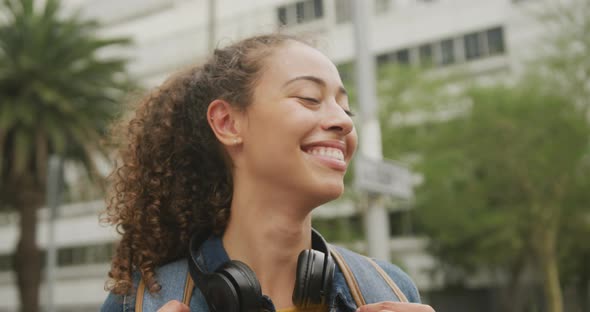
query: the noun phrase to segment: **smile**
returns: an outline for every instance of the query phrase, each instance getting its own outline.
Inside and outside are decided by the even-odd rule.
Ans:
[[[330,147],[317,146],[306,150],[306,153],[316,156],[320,156],[330,158],[341,161],[344,161],[344,156],[343,152],[339,149]]]
[[[341,172],[345,172],[347,168],[346,155],[345,153],[346,149],[346,145],[343,141],[331,140],[327,140],[325,141],[320,141],[302,146],[302,150],[315,161],[334,170]]]

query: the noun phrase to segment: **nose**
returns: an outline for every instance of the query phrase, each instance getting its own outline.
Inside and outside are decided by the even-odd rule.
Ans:
[[[339,134],[344,136],[351,132],[354,128],[354,124],[352,119],[339,104],[335,101],[330,101],[326,106],[326,114],[323,123],[323,129],[325,130],[338,132]]]

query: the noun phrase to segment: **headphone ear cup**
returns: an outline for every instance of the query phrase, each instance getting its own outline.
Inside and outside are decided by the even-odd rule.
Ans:
[[[328,256],[325,265],[325,272],[324,277],[322,282],[323,294],[324,297],[327,297],[331,290],[333,279],[335,272],[336,265],[333,259],[329,253],[329,250],[328,252]]]
[[[254,272],[244,262],[233,260],[226,263],[217,270],[217,272],[225,277],[230,281],[237,293],[238,301],[241,311],[259,311],[261,308],[261,302],[262,294],[261,287]]]
[[[223,312],[227,311],[232,312],[240,312],[240,304],[239,295],[232,282],[227,277],[220,273],[207,274],[206,280],[200,283],[200,289],[207,300],[208,307],[211,312]]]
[[[307,273],[309,269],[308,267],[309,261],[308,259],[309,255],[308,250],[305,250],[300,253],[298,257],[296,274],[295,281],[295,285],[293,294],[292,299],[293,303],[297,306],[301,306],[304,304],[306,285],[305,286]]]
[[[324,292],[324,253],[314,250],[304,250],[299,254],[295,285],[293,296],[293,301],[295,305],[305,307],[311,304],[320,304],[322,300],[322,296]]]

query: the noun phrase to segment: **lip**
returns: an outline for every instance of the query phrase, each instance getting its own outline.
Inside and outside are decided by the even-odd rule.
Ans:
[[[346,146],[345,142],[337,140],[326,140],[324,141],[318,141],[302,145],[301,148],[304,153],[310,157],[318,161],[324,165],[328,167],[338,171],[345,172],[347,168],[347,164],[346,159],[347,159],[346,150]],[[329,157],[322,156],[316,155],[312,155],[306,152],[315,147],[325,147],[338,149],[342,152],[344,156],[344,160],[339,160]]]

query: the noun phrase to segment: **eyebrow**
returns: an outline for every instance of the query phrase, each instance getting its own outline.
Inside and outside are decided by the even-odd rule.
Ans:
[[[318,77],[314,76],[298,76],[292,79],[291,79],[283,84],[283,88],[290,84],[296,81],[305,80],[310,81],[323,87],[327,86],[326,82],[322,79]],[[346,90],[343,86],[339,86],[338,90],[340,94],[342,94],[348,96],[348,92]]]

